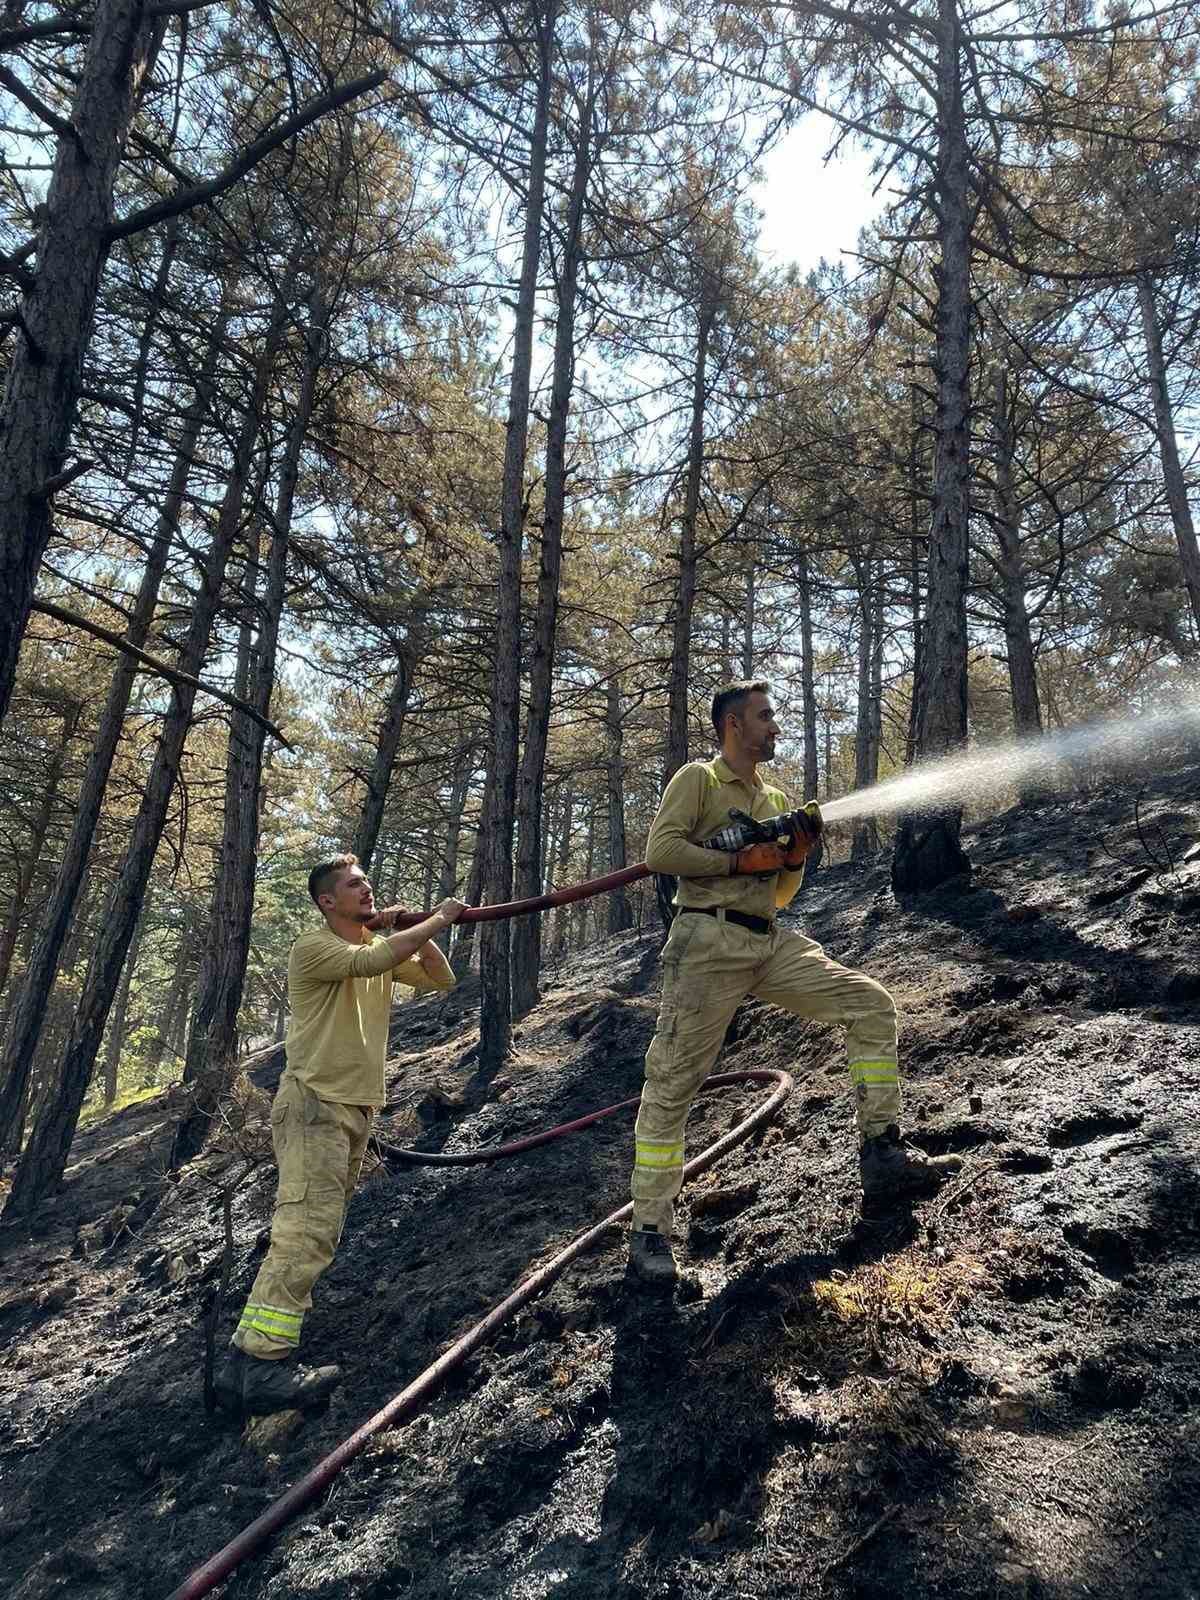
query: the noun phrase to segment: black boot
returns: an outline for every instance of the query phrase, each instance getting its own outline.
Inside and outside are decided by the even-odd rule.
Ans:
[[[676,1282],[678,1274],[670,1240],[657,1229],[649,1226],[632,1230],[630,1234],[629,1263],[633,1273],[645,1283],[658,1287],[670,1287]]]
[[[903,1140],[898,1127],[894,1123],[877,1136],[864,1139],[860,1147],[859,1162],[864,1199],[877,1203],[930,1196],[938,1191],[949,1177],[961,1170],[963,1162],[959,1155],[931,1157]]]
[[[233,1411],[235,1402],[242,1415],[262,1415],[289,1409],[303,1409],[325,1399],[341,1382],[341,1368],[332,1365],[313,1369],[301,1367],[290,1357],[273,1360],[256,1358],[236,1349],[215,1384],[218,1398]]]

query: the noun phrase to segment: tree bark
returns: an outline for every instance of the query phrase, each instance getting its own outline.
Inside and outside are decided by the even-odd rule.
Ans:
[[[483,850],[483,883],[488,901],[501,902],[512,897],[515,798],[518,760],[521,651],[521,579],[525,506],[524,499],[534,322],[544,214],[545,180],[557,0],[535,0],[531,0],[538,37],[539,61],[536,106],[531,136],[522,261],[513,336],[514,349],[503,474],[499,552],[498,598],[488,768],[478,848]],[[493,1074],[510,1051],[512,1019],[510,922],[502,920],[480,924],[481,1021],[479,1058],[481,1074]]]
[[[18,1165],[4,1215],[29,1215],[61,1179],[107,1018],[165,824],[192,716],[196,690],[180,682],[172,686],[171,699],[124,861],[108,902],[58,1076]],[[271,324],[256,362],[252,390],[231,461],[227,486],[195,599],[180,661],[181,669],[195,676],[202,668],[220,601],[226,570],[239,532],[244,496],[271,375],[287,319],[282,295],[274,307]]]
[[[557,315],[547,440],[546,483],[540,551],[537,607],[530,660],[529,705],[517,794],[516,897],[531,897],[543,891],[542,799],[552,697],[565,513],[568,416],[575,375],[575,335],[578,279],[583,257],[582,228],[585,197],[592,166],[592,96],[588,95],[577,133],[561,265],[557,283]],[[541,947],[541,917],[520,918],[512,929],[512,1002],[514,1017],[524,1016],[537,1002]]]
[[[26,1088],[42,1024],[86,870],[112,764],[121,736],[138,667],[130,656],[118,656],[78,797],[73,824],[38,931],[0,1053],[0,1147],[11,1147],[8,1130],[26,1099]],[[205,417],[210,413],[217,356],[227,322],[222,312],[207,350],[193,399],[186,414],[169,482],[125,637],[140,649],[148,636],[171,546],[178,530],[184,499]]]
[[[917,681],[916,756],[919,761],[947,754],[965,744],[967,733],[967,618],[969,478],[971,445],[968,372],[972,319],[970,272],[970,174],[961,80],[961,30],[956,0],[939,0],[937,92],[938,152],[934,185],[940,254],[936,324],[937,366],[936,460],[921,673]],[[971,867],[960,845],[962,808],[945,807],[907,814],[900,819],[892,865],[892,887],[899,892],[928,890]]]
[[[77,405],[84,358],[92,336],[99,283],[107,255],[115,182],[128,130],[165,30],[165,18],[148,18],[143,0],[99,0],[70,116],[72,133],[59,139],[38,238],[36,276],[21,301],[19,331],[14,335],[0,413],[0,719],[7,711],[41,560],[51,532],[50,483],[63,469]]]
[[[462,816],[474,769],[474,755],[468,752],[462,755],[456,763],[452,778],[446,842],[442,857],[442,867],[438,891],[440,901],[455,895],[458,885],[458,867],[462,829]],[[453,930],[448,928],[438,935],[437,942],[444,952],[449,952]]]
[[[379,839],[390,781],[403,734],[416,666],[423,648],[424,615],[420,602],[415,602],[413,615],[404,644],[398,652],[396,672],[380,728],[370,771],[366,776],[366,795],[351,849],[365,870],[369,868]]]
[[[1148,376],[1154,412],[1156,434],[1165,485],[1196,637],[1200,642],[1200,552],[1179,453],[1153,282],[1149,272],[1138,275],[1138,296],[1147,355]]]

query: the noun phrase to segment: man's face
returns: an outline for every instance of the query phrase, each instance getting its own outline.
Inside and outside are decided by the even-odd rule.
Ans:
[[[774,757],[776,741],[780,732],[769,697],[761,692],[755,691],[748,697],[739,714],[734,714],[733,720],[744,750],[757,761],[770,761]]]
[[[374,914],[375,908],[372,886],[363,868],[356,864],[340,872],[331,890],[327,890],[318,897],[324,914],[364,923]]]

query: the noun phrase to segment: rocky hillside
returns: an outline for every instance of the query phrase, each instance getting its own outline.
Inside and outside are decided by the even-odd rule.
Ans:
[[[882,863],[820,872],[797,907],[798,922],[834,955],[886,981],[901,1002],[909,1127],[927,1150],[964,1152],[965,1171],[939,1198],[883,1225],[858,1216],[850,1098],[838,1035],[751,1003],[738,1014],[722,1065],[787,1067],[798,1086],[777,1123],[686,1192],[680,1220],[688,1272],[676,1296],[656,1299],[626,1284],[623,1242],[615,1233],[476,1357],[420,1418],[377,1439],[330,1493],[225,1586],[226,1596],[326,1600],[791,1596],[1151,1596],[1190,1600],[1200,1593],[1200,1047],[1200,869],[1192,768],[1153,785],[1135,817],[1123,798],[1089,798],[1001,816],[973,832],[974,885],[897,906]],[[159,1181],[168,1103],[134,1106],[79,1138],[67,1187],[40,1229],[0,1234],[0,1534],[7,1591],[19,1600],[76,1592],[101,1600],[157,1600],[419,1371],[535,1264],[622,1200],[632,1144],[628,1117],[497,1166],[451,1171],[381,1168],[363,1185],[306,1331],[306,1354],[343,1363],[348,1379],[323,1414],[270,1419],[240,1432],[202,1407],[203,1319],[221,1272],[220,1154],[209,1159],[143,1220]],[[657,944],[631,935],[596,946],[561,972],[519,1032],[512,1068],[488,1084],[475,1071],[471,987],[404,1007],[394,1032],[392,1137],[452,1150],[494,1143],[635,1094],[656,1008]],[[269,1165],[257,1165],[232,1197],[236,1264],[220,1337],[226,1337],[265,1240],[272,1191]],[[711,1141],[763,1091],[715,1093],[694,1115],[692,1149]],[[244,1131],[228,1129],[225,1143],[253,1148],[254,1095]]]

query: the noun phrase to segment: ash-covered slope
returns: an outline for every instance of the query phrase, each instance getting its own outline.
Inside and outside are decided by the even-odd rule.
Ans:
[[[849,1094],[838,1033],[750,1004],[738,1016],[721,1065],[787,1066],[798,1087],[779,1122],[687,1193],[680,1219],[689,1277],[670,1301],[629,1290],[616,1234],[480,1355],[422,1417],[376,1441],[331,1493],[225,1588],[238,1597],[513,1597],[856,1595],[1200,1595],[1200,1365],[1194,1333],[1200,1298],[1200,862],[1183,860],[1197,833],[1190,807],[1200,773],[1189,769],[1155,784],[1139,808],[1108,797],[1007,814],[974,832],[975,886],[896,906],[883,864],[820,873],[798,906],[801,924],[834,955],[888,982],[901,1004],[910,1129],[929,1149],[963,1151],[966,1170],[937,1200],[884,1227],[859,1220]],[[261,1423],[245,1436],[205,1417],[199,1401],[200,1313],[216,1276],[221,1232],[213,1195],[193,1179],[134,1242],[102,1240],[154,1176],[164,1108],[136,1107],[80,1140],[70,1184],[43,1235],[0,1235],[0,1540],[13,1595],[160,1596],[400,1387],[536,1263],[625,1196],[630,1123],[616,1120],[505,1165],[448,1172],[384,1171],[363,1186],[305,1332],[308,1354],[344,1363],[348,1380],[323,1416]],[[657,944],[631,935],[594,947],[563,970],[518,1033],[515,1062],[491,1085],[476,1078],[468,992],[404,1009],[391,1078],[398,1138],[463,1149],[550,1125],[636,1092],[656,1005]],[[225,1328],[248,1282],[272,1195],[266,1167],[233,1204],[240,1259]],[[754,1102],[739,1088],[699,1106],[689,1136],[697,1150]]]

